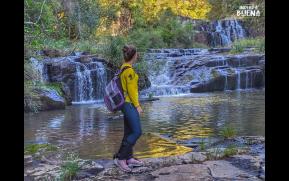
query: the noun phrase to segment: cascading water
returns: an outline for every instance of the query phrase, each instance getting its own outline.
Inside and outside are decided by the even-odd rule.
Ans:
[[[241,81],[240,70],[237,70],[236,68],[237,82],[237,90],[240,90],[240,83]]]
[[[72,100],[72,103],[86,103],[101,102],[104,94],[105,87],[107,83],[107,75],[106,66],[103,60],[98,60],[97,58],[93,58],[82,61],[80,53],[74,53],[77,55],[73,56],[61,57],[45,59],[42,61],[44,65],[40,70],[47,72],[47,83],[52,82],[61,82],[66,95]]]
[[[230,19],[232,20],[218,20],[208,24],[202,25],[200,28],[201,31],[204,31],[208,33],[209,42],[210,46],[211,46],[215,47],[220,45],[222,46],[226,46],[230,44],[234,41],[238,39],[241,39],[247,36],[244,29],[240,23],[240,21],[235,19]]]
[[[36,71],[37,75],[37,81],[42,82],[40,83],[45,83],[47,80],[47,76],[48,78],[46,68],[43,63],[43,62],[38,60],[34,58],[31,58],[30,61],[33,68]]]
[[[151,94],[155,96],[174,95],[191,93],[189,92],[190,84],[186,84],[179,85],[174,81],[179,79],[177,78],[178,74],[176,71],[175,64],[176,61],[183,60],[185,61],[193,57],[207,52],[207,50],[201,49],[162,49],[160,50],[150,50],[151,52],[146,54],[146,61],[149,62],[149,79],[151,83],[151,87],[145,90],[141,91],[141,96],[147,96]]]
[[[172,60],[165,59],[163,60],[156,60],[149,63],[154,64],[159,64],[160,66],[154,69],[153,68],[151,69],[149,79],[151,83],[151,87],[149,89],[142,92],[142,95],[146,95],[146,96],[152,93],[152,94],[156,96],[171,95],[175,95],[183,93],[189,93],[189,89],[187,88],[186,90],[186,86],[178,86],[174,85],[171,81],[170,71],[170,67],[173,62]],[[155,70],[158,69],[160,70]]]
[[[88,101],[92,101],[93,99],[92,94],[93,90],[91,76],[91,72],[84,64],[78,63],[77,62],[76,69],[76,78],[75,91],[76,89],[75,99],[77,102]],[[81,68],[85,69],[82,72],[81,70],[80,72]]]
[[[98,100],[103,98],[103,97],[105,86],[107,82],[107,75],[106,70],[102,62],[93,62],[88,64],[77,63],[76,68],[76,74],[75,93],[75,97],[74,102],[89,102]]]
[[[104,94],[105,87],[107,83],[107,74],[106,69],[103,63],[99,62],[94,62],[94,63],[96,66],[96,68],[92,70],[95,75],[95,80],[93,85],[94,89],[94,98],[98,100],[98,99],[102,99]]]
[[[197,92],[202,89],[229,90],[235,89],[239,90],[247,88],[259,87],[262,86],[261,73],[260,68],[257,61],[253,61],[249,63],[247,61],[252,60],[236,55],[216,54],[206,49],[151,49],[145,56],[146,62],[148,62],[149,72],[149,79],[151,83],[151,87],[145,90],[141,91],[141,96],[148,96],[151,94],[155,96],[185,94],[195,90]],[[246,76],[246,88],[245,85],[245,74]],[[255,63],[254,68],[251,63]],[[252,79],[252,75],[257,78]],[[235,77],[235,82],[231,80]]]

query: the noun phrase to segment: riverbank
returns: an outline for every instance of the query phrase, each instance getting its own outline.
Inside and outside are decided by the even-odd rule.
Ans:
[[[147,158],[141,159],[145,162],[144,167],[134,168],[132,173],[125,173],[120,170],[113,164],[112,160],[84,160],[67,154],[65,150],[59,152],[60,148],[56,149],[47,148],[41,149],[33,154],[27,154],[24,156],[25,166],[24,176],[26,180],[37,180],[62,178],[63,180],[67,179],[71,176],[74,180],[137,180],[193,180],[253,180],[265,180],[265,138],[257,136],[242,136],[229,139],[213,139],[214,141],[208,142],[204,148],[201,143],[190,152],[181,155],[155,158]]]

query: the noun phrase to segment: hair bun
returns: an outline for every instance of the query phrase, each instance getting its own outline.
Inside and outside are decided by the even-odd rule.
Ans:
[[[127,45],[125,45],[122,50],[124,53],[128,52],[129,48]]]

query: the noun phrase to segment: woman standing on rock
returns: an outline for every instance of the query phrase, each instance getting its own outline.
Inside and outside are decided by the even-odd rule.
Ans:
[[[138,76],[134,70],[133,70],[132,66],[137,60],[138,55],[135,47],[131,45],[124,45],[123,50],[124,62],[120,69],[127,67],[120,76],[123,91],[125,98],[125,102],[121,109],[124,116],[124,134],[121,145],[118,152],[114,156],[114,163],[122,170],[126,172],[132,172],[131,167],[136,166],[142,166],[143,162],[133,157],[133,147],[141,135],[142,133],[141,125],[140,120],[140,113],[142,113],[142,109],[139,103],[138,96]]]

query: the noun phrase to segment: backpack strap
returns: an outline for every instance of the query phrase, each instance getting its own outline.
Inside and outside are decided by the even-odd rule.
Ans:
[[[132,67],[129,66],[126,66],[121,69],[121,73],[125,70]]]
[[[123,67],[120,71],[118,75],[119,75],[123,72],[125,72],[123,71],[127,69],[132,67],[128,66],[124,66],[126,67]]]

